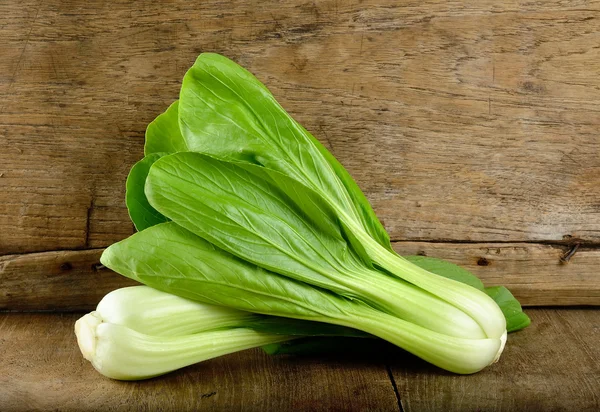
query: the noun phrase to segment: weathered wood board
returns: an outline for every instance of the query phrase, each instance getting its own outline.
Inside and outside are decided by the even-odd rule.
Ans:
[[[456,244],[424,242],[395,242],[394,247],[400,253],[406,255],[422,254],[445,259],[469,269],[483,280],[486,285],[506,285],[524,306],[539,305],[548,306],[565,305],[600,305],[600,283],[597,278],[600,265],[600,255],[599,251],[580,248],[566,264],[560,259],[568,253],[569,248],[548,245],[517,243]],[[76,251],[62,251],[0,256],[0,310],[92,310],[104,295],[113,289],[134,284],[131,280],[118,275],[101,266],[99,260],[102,249]]]
[[[334,1],[314,2],[200,2],[141,3],[90,1],[9,2],[1,6],[0,110],[2,194],[2,253],[11,253],[104,246],[132,232],[123,203],[123,183],[129,166],[141,156],[145,125],[177,97],[182,75],[202,51],[222,52],[249,68],[272,89],[283,105],[328,146],[359,181],[395,240],[430,239],[493,241],[562,240],[566,234],[594,242],[600,240],[600,155],[599,136],[600,38],[597,1],[580,8],[576,2],[539,2],[517,7],[511,3],[471,2],[461,6],[436,2]]]
[[[0,314],[0,409],[5,412],[57,409],[64,411],[129,411],[133,410],[170,411],[204,410],[223,411],[254,411],[371,410],[391,411],[397,409],[397,401],[387,372],[381,360],[369,361],[365,359],[350,363],[342,359],[270,357],[258,350],[246,351],[211,360],[156,379],[138,382],[119,382],[103,377],[80,355],[73,329],[74,322],[81,315],[31,314]]]
[[[576,248],[574,254],[570,254],[574,248],[531,243],[475,243],[463,244],[420,242],[397,242],[393,245],[398,252],[405,255],[420,254],[444,259],[463,266],[482,279],[486,286],[503,285],[508,287],[523,305],[532,306],[589,305],[600,305],[600,282],[598,269],[600,253],[597,249]],[[569,255],[568,261],[563,260]]]
[[[132,285],[137,283],[108,270],[101,265],[99,260],[102,249],[91,250],[48,252],[19,255],[0,256],[0,310],[61,310],[65,311],[80,310],[92,310],[107,293],[117,288]]]
[[[272,91],[286,109],[329,148],[357,180],[384,223],[399,253],[441,257],[469,268],[488,284],[506,284],[525,305],[600,305],[600,93],[600,1],[473,1],[463,2],[367,0],[280,1],[152,1],[10,0],[0,4],[0,310],[91,310],[106,292],[132,282],[98,266],[101,249],[133,233],[124,203],[124,182],[130,166],[142,156],[144,127],[177,97],[181,79],[198,54],[207,51],[223,53],[253,71]],[[116,382],[101,378],[79,354],[72,331],[76,314],[0,314],[0,410],[368,410],[596,411],[600,409],[598,311],[529,309],[533,326],[511,337],[502,362],[470,377],[450,376],[401,353],[391,359],[367,355],[349,360],[339,357],[270,358],[256,350],[216,359],[142,384]],[[581,244],[566,264],[560,261]]]
[[[498,365],[475,375],[459,376],[438,373],[424,362],[416,359],[414,363],[397,362],[392,369],[404,411],[525,411],[595,411],[600,409],[600,331],[600,311],[594,309],[569,311],[569,310],[528,310],[533,324],[527,329],[509,336],[507,345]]]
[[[600,360],[599,329],[589,326],[600,324],[600,310],[560,310],[532,309],[528,312],[533,322],[529,328],[510,336],[504,354],[498,363],[474,375],[458,376],[443,372],[399,351],[384,355],[371,353],[352,357],[331,355],[289,356],[270,357],[257,350],[251,350],[208,361],[168,375],[139,383],[111,381],[99,375],[78,352],[72,325],[80,314],[0,314],[0,409],[6,412],[48,410],[74,411],[123,410],[146,410],[177,411],[195,410],[220,411],[449,411],[597,411],[600,407]]]
[[[142,156],[145,126],[177,97],[181,79],[198,54],[207,51],[222,53],[244,65],[266,83],[287,110],[326,144],[357,180],[400,249],[411,242],[435,242],[435,252],[473,268],[473,255],[507,242],[502,257],[477,273],[516,287],[515,292],[528,304],[598,304],[600,278],[592,272],[600,253],[600,3],[594,1],[501,2],[473,1],[463,3],[331,0],[314,2],[242,1],[171,2],[38,1],[23,0],[0,3],[0,251],[11,263],[18,254],[100,249],[133,233],[124,203],[124,182],[130,166]],[[31,302],[9,300],[26,289],[5,290],[11,279],[0,278],[0,307],[31,307]],[[557,245],[571,246],[577,243],[586,244],[568,266],[555,266]],[[24,281],[45,276],[50,285],[39,284],[39,290],[53,290],[55,273],[40,264],[34,273],[22,273]],[[35,266],[37,257],[24,257],[19,264]],[[88,272],[70,271],[76,278]]]

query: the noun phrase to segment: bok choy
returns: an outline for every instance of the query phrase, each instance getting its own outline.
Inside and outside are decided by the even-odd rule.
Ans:
[[[317,323],[262,316],[221,306],[217,306],[196,302],[144,286],[134,286],[115,290],[104,297],[93,312],[85,315],[74,324],[79,347],[84,357],[102,374],[110,378],[122,380],[138,380],[157,376],[196,363],[216,357],[254,347],[286,341],[302,336],[367,336],[355,330]]]
[[[157,376],[191,364],[229,353],[261,345],[268,354],[287,354],[337,352],[341,350],[351,350],[355,353],[366,352],[379,352],[385,346],[373,339],[363,339],[370,336],[353,329],[324,324],[264,316],[220,306],[205,304],[183,298],[144,286],[134,286],[116,290],[106,295],[97,306],[96,310],[84,316],[75,323],[75,331],[81,352],[100,373],[110,378],[124,380],[138,380]],[[476,277],[458,266],[433,258],[412,255],[409,259],[438,273],[455,278],[479,288],[484,287]],[[492,294],[507,316],[510,331],[524,327],[524,316],[518,303],[506,289],[494,287]]]
[[[281,336],[311,336],[320,334],[306,329],[306,324],[320,325],[328,336],[345,335],[351,327],[386,340],[444,369],[458,373],[474,373],[498,359],[506,341],[506,332],[527,326],[529,320],[506,288],[484,289],[479,279],[447,262],[425,258],[403,258],[394,252],[387,234],[361,190],[341,164],[311,134],[287,114],[264,85],[249,72],[223,56],[203,53],[184,77],[179,99],[147,127],[144,159],[133,166],[127,181],[126,204],[138,233],[108,248],[101,257],[103,265],[152,287],[187,299],[256,314],[276,329],[251,329]]]
[[[458,373],[473,373],[492,363],[500,355],[506,336],[498,339],[488,338],[470,339],[446,335],[381,311],[357,299],[352,299],[264,269],[218,248],[207,241],[172,222],[168,222],[151,227],[109,247],[102,256],[102,263],[119,273],[157,289],[195,300],[251,312],[327,323],[358,329],[389,341],[440,367]]]

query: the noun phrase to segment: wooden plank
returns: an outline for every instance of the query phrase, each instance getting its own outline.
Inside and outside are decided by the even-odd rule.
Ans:
[[[132,233],[123,200],[124,182],[128,169],[142,154],[144,127],[176,97],[183,74],[201,51],[223,52],[250,69],[271,88],[283,105],[332,150],[362,186],[394,240],[560,241],[567,235],[591,242],[600,242],[600,147],[598,143],[600,68],[600,9],[599,4],[556,1],[529,3],[478,1],[457,4],[433,1],[401,3],[381,0],[304,2],[172,1],[167,8],[158,2],[53,1],[31,3],[20,1],[2,1],[0,13],[0,156],[0,254],[103,247]]]
[[[504,285],[508,287],[522,304],[529,306],[600,305],[600,278],[597,273],[600,263],[600,249],[593,248],[578,247],[566,263],[562,260],[575,246],[563,246],[527,243],[479,243],[471,244],[416,242],[394,242],[394,249],[402,255],[423,255],[444,259],[466,268],[479,277],[487,286]]]
[[[269,357],[259,350],[251,350],[207,361],[162,377],[140,382],[117,382],[103,377],[80,355],[72,327],[79,315],[35,314],[0,314],[0,409],[5,412],[46,410],[89,411],[109,410],[114,411],[147,410],[174,411],[200,410],[215,411],[311,411],[317,410],[340,411],[398,411],[397,400],[386,369],[382,362],[370,362],[364,358],[351,363],[348,359]]]
[[[600,281],[596,271],[600,264],[600,250],[580,248],[567,264],[561,263],[560,258],[568,252],[569,247],[533,244],[455,244],[424,242],[395,242],[394,247],[401,255],[423,254],[448,260],[469,269],[483,280],[486,285],[506,285],[524,306],[536,306],[600,305]],[[116,288],[131,285],[133,282],[106,269],[101,268],[99,260],[101,249],[85,251],[64,251],[0,256],[0,310],[90,310],[95,307],[103,295]]]
[[[404,411],[507,411],[600,411],[600,328],[600,310],[562,310],[532,309],[527,311],[532,320],[531,326],[523,331],[510,335],[504,353],[498,363],[474,375],[466,376],[457,376],[443,373],[414,358],[412,362],[398,361],[391,367]]]
[[[390,381],[378,354],[368,354],[352,358],[318,355],[302,357],[268,357],[257,350],[240,353],[213,360],[155,379],[138,383],[115,382],[102,377],[79,355],[72,329],[77,314],[0,314],[0,371],[0,405],[3,411],[62,409],[72,410],[242,410],[398,410]],[[500,362],[475,375],[459,376],[446,373],[402,352],[386,353],[404,411],[471,410],[502,411],[596,411],[600,405],[599,331],[600,311],[588,309],[570,310],[529,309],[533,322],[528,329],[511,335]]]
[[[99,260],[102,250],[66,251],[26,254],[0,257],[0,310],[92,310],[104,295],[117,288],[132,285],[137,283],[104,268],[100,264]]]

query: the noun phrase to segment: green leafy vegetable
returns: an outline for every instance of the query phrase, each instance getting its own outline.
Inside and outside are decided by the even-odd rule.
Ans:
[[[126,276],[172,294],[210,304],[228,306],[228,310],[254,312],[237,328],[241,339],[237,348],[273,338],[266,350],[274,352],[315,349],[329,340],[304,339],[290,343],[281,343],[297,336],[378,336],[442,368],[459,373],[474,373],[499,358],[508,332],[526,326],[529,321],[516,300],[505,288],[484,288],[482,282],[466,270],[442,260],[420,257],[401,258],[393,250],[388,236],[363,193],[343,166],[307,131],[286,113],[266,87],[247,71],[221,55],[202,54],[184,78],[179,100],[147,127],[144,159],[131,170],[127,186],[127,207],[139,233],[106,249],[101,260],[106,266]],[[164,336],[151,335],[108,322],[116,341],[128,339],[152,351]],[[164,359],[163,369],[191,344],[191,334],[172,344],[173,352]],[[206,341],[195,340],[201,352],[190,351],[196,358],[206,355]],[[225,330],[212,330],[205,333],[233,332],[225,320]],[[131,357],[136,363],[144,356],[160,356],[150,353]],[[226,344],[223,350],[232,350],[234,345]]]
[[[104,265],[124,275],[160,290],[191,299],[241,310],[292,318],[322,322],[355,328],[384,339],[438,366],[457,373],[473,373],[495,361],[502,350],[505,338],[466,339],[445,335],[385,313],[356,300],[347,299],[338,295],[271,272],[229,254],[172,222],[168,222],[151,227],[109,247],[103,254],[101,260]]]
[[[124,380],[143,379],[166,373],[184,366],[236,351],[267,344],[275,344],[302,336],[341,336],[364,337],[369,336],[357,330],[329,324],[265,316],[225,307],[201,303],[163,292],[144,286],[135,286],[115,290],[104,297],[93,312],[85,315],[76,322],[75,331],[81,352],[99,372],[110,378]]]
[[[371,269],[365,265],[345,240],[333,214],[317,195],[297,182],[281,174],[251,165],[229,163],[196,153],[178,153],[161,158],[151,169],[146,184],[146,193],[152,205],[179,225],[208,240],[215,245],[250,262],[300,281],[329,290],[342,296],[359,299],[409,321],[452,336],[471,338],[481,338],[486,336],[479,325],[467,315],[450,304],[414,286]],[[285,193],[293,193],[294,197],[290,197]]]

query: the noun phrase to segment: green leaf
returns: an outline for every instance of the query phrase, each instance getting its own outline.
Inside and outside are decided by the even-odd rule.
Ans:
[[[152,164],[163,155],[160,153],[154,153],[147,156],[135,164],[130,171],[126,183],[126,204],[129,215],[137,230],[141,231],[148,227],[170,220],[164,216],[150,205],[144,192],[145,181]]]
[[[180,151],[187,151],[187,146],[185,140],[182,135],[179,128],[178,111],[179,102],[175,101],[165,112],[160,115],[152,122],[148,126],[146,131],[144,152],[146,156],[155,153],[174,153]]]
[[[529,317],[522,311],[522,307],[518,301],[506,287],[502,286],[496,286],[494,287],[489,287],[485,288],[485,292],[498,304],[506,318],[507,324],[507,331],[510,333],[527,327],[531,322]]]
[[[125,276],[157,289],[190,299],[257,313],[319,321],[346,317],[351,311],[348,301],[334,294],[317,289],[305,284],[265,270],[216,247],[207,241],[193,234],[171,221],[153,226],[107,248],[100,257],[103,265]]]
[[[149,204],[144,192],[145,181],[151,165],[164,154],[188,150],[185,141],[179,130],[178,111],[178,101],[175,101],[165,112],[161,114],[147,126],[145,145],[144,149],[146,157],[133,166],[128,176],[126,186],[126,203],[130,217],[138,231],[169,220],[158,212]]]
[[[180,95],[179,118],[181,130],[189,150],[208,154],[229,160],[241,161],[263,166],[282,173],[302,183],[317,192],[359,226],[384,247],[391,250],[388,235],[376,216],[363,193],[350,175],[322,144],[285,112],[266,87],[249,72],[230,60],[217,54],[206,53],[199,56],[194,65],[184,77]],[[362,246],[349,233],[349,239],[358,251]]]
[[[339,228],[336,237],[335,222],[326,220],[327,215],[334,219],[320,199],[292,179],[279,175],[282,186],[295,187],[289,192],[296,193],[300,207],[271,181],[260,178],[261,168],[253,167],[254,174],[236,164],[222,161],[197,153],[178,153],[161,158],[152,166],[146,182],[146,195],[155,208],[178,224],[212,243],[220,248],[260,266],[345,296],[352,296],[352,289],[337,281],[338,273],[351,273],[360,270],[361,263],[342,237]],[[323,231],[311,223],[305,211],[312,211],[311,215],[320,217]]]

